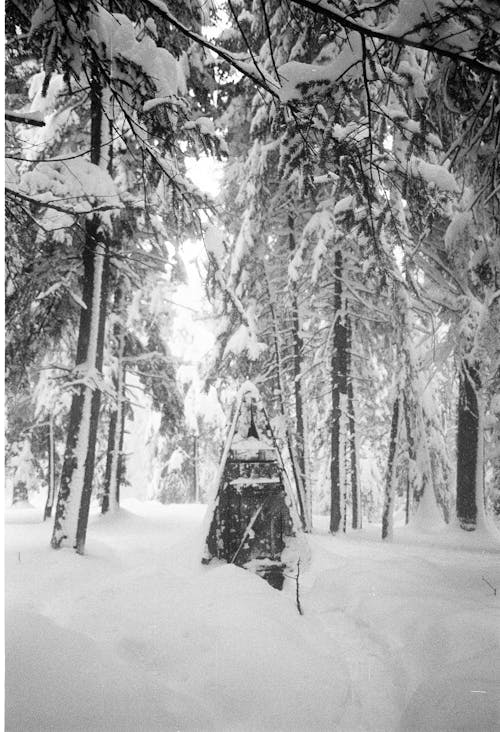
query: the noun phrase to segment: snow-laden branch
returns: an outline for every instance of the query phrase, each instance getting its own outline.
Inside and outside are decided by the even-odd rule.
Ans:
[[[59,212],[74,216],[83,215],[94,213],[104,212],[117,209],[119,206],[111,204],[102,204],[94,207],[90,206],[80,210],[77,208],[69,206],[63,206],[53,201],[45,201],[41,200],[35,196],[31,196],[9,186],[5,186],[5,195],[18,198],[31,204],[36,205],[55,210]]]
[[[174,16],[162,0],[145,0],[145,4],[153,8],[157,11],[170,23],[184,35],[214,53],[227,62],[235,69],[250,79],[257,85],[274,96],[279,98],[279,88],[274,79],[271,77],[255,63],[241,60],[234,54],[209,41],[201,35],[189,29]]]
[[[39,112],[19,112],[11,110],[5,110],[5,119],[8,121],[20,123],[33,126],[41,127],[45,127],[45,122],[41,117]]]
[[[166,361],[170,360],[165,356],[165,354],[158,351],[154,351],[150,352],[144,353],[137,356],[124,357],[120,360],[124,363],[130,364],[139,363],[150,360],[157,359],[161,359]]]
[[[405,0],[400,4],[399,13],[395,20],[384,27],[371,25],[359,19],[355,20],[337,7],[329,0],[292,0],[293,3],[325,17],[346,29],[359,33],[362,37],[387,41],[400,46],[407,46],[422,49],[437,56],[461,62],[473,70],[491,75],[500,76],[500,64],[494,61],[482,61],[473,53],[481,51],[479,42],[471,48],[467,48],[471,40],[468,27],[458,25],[458,4],[456,8],[457,18],[453,18],[451,8],[448,14],[443,7],[443,15],[433,18],[426,15],[426,4],[417,0],[412,0],[412,8],[410,13],[410,0]],[[450,31],[450,14],[457,25],[454,32]],[[440,38],[439,32],[440,25],[445,32]],[[418,13],[419,8],[422,12]]]

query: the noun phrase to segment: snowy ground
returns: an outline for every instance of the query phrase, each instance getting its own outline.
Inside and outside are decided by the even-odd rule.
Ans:
[[[345,537],[330,537],[321,518],[315,534],[309,538],[313,558],[301,581],[302,617],[296,612],[294,582],[288,581],[280,593],[256,576],[230,565],[200,566],[202,506],[164,506],[130,500],[117,516],[92,517],[85,558],[70,551],[49,549],[50,525],[39,522],[39,509],[6,511],[6,729],[12,732],[99,731],[214,730],[218,732],[244,730],[354,730],[491,731],[500,729],[500,546],[496,538],[447,531],[422,537],[400,528],[392,545],[381,544],[376,526]],[[483,576],[499,591],[494,595]]]

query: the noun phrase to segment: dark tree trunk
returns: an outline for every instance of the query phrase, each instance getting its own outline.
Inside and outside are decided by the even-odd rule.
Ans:
[[[116,437],[117,415],[117,410],[114,408],[110,415],[110,418],[108,430],[108,439],[106,455],[106,462],[103,492],[101,503],[101,513],[104,514],[108,512],[110,508],[110,496],[111,488],[110,484],[115,441]],[[115,385],[116,387],[116,380],[113,380]]]
[[[461,366],[459,378],[458,424],[457,429],[457,487],[456,506],[457,518],[462,529],[470,531],[476,528],[478,508],[476,501],[477,465],[479,437],[479,412],[477,391],[480,387],[478,364],[471,364],[464,360]]]
[[[394,400],[391,428],[389,451],[385,485],[385,490],[384,505],[382,519],[382,539],[392,539],[394,498],[395,490],[395,480],[396,460],[397,446],[399,434],[400,412],[400,398],[399,396]]]
[[[361,496],[357,466],[356,428],[355,424],[354,401],[354,394],[352,374],[352,360],[351,356],[352,344],[352,326],[350,317],[346,313],[346,329],[348,365],[347,395],[349,424],[349,464],[352,504],[352,529],[360,529],[362,526],[362,517]]]
[[[195,434],[193,437],[193,472],[194,484],[193,489],[194,497],[193,495],[194,502],[198,503],[200,500],[199,489],[199,485],[198,462],[199,458],[198,451],[199,453],[198,444],[198,436]]]
[[[97,383],[76,386],[70,409],[68,432],[55,519],[52,547],[58,548],[68,540],[78,553],[83,553],[84,549],[93,479],[97,430],[101,393]],[[92,349],[91,340],[95,340],[94,362],[92,365],[99,374],[102,368],[104,336],[106,289],[109,267],[107,241],[102,248],[99,242],[100,221],[96,215],[92,220],[87,222],[85,246],[83,255],[84,267],[83,300],[86,306],[81,312],[77,352],[77,374],[79,364],[88,365],[88,357]],[[67,504],[71,494],[76,471],[82,472],[83,463],[83,476],[77,475],[82,484],[77,523],[75,532],[74,521],[68,521]],[[101,273],[95,271],[98,258],[103,258]],[[97,334],[92,333],[94,318],[98,320]],[[95,288],[100,296],[98,303],[94,297]],[[73,495],[77,498],[76,490]]]
[[[331,500],[330,531],[335,534],[339,529],[345,508],[342,504],[345,488],[344,471],[346,442],[345,444],[347,409],[347,368],[348,364],[347,341],[342,283],[343,271],[343,260],[341,251],[337,250],[335,254],[334,312],[333,348],[331,365],[332,383],[332,421],[331,444]]]
[[[121,403],[119,409],[114,409],[111,414],[108,435],[108,439],[104,485],[104,489],[101,506],[101,513],[106,513],[111,507],[118,508],[120,504],[120,498],[121,488],[125,475],[125,469],[123,457],[123,446],[125,427],[124,393],[123,384],[120,380],[114,379],[114,383],[118,393],[118,399]]]
[[[306,496],[304,495],[303,484],[301,480],[299,464],[295,450],[285,408],[285,403],[283,377],[283,368],[281,356],[280,341],[278,326],[275,309],[272,296],[268,273],[264,264],[264,274],[265,274],[269,304],[273,326],[273,342],[276,366],[276,382],[278,398],[279,411],[286,425],[286,438],[288,451],[295,485],[297,492],[298,511],[304,531],[310,531],[311,527],[308,521],[308,515],[306,503]]]
[[[292,324],[294,392],[295,408],[295,446],[297,469],[300,474],[300,479],[303,495],[305,525],[307,530],[311,530],[311,521],[307,483],[305,456],[305,425],[303,403],[302,369],[303,353],[303,340],[301,335],[298,300],[298,292],[296,283],[292,282],[290,286],[291,296]],[[291,256],[295,250],[296,244],[294,230],[294,216],[290,213],[288,217],[289,235],[289,249]]]
[[[113,327],[114,353],[116,360],[116,372],[113,376],[113,384],[115,389],[116,399],[111,412],[109,426],[103,494],[101,504],[101,510],[102,514],[119,507],[121,484],[124,478],[123,446],[125,423],[125,372],[123,362],[125,346],[125,334],[122,320],[123,315],[124,297],[122,288],[120,284],[115,287],[114,302],[114,309],[116,321]]]
[[[49,417],[49,424],[47,445],[48,451],[48,489],[47,498],[44,511],[44,520],[52,516],[52,511],[55,498],[56,489],[55,485],[56,481],[55,476],[55,449],[53,423],[52,413]]]
[[[410,488],[410,478],[408,474],[407,479],[406,485],[405,508],[405,522],[406,526],[409,522],[410,518],[410,497],[411,493]]]
[[[83,261],[83,290],[82,297],[85,307],[81,309],[76,361],[75,375],[83,377],[75,388],[70,410],[68,432],[51,545],[56,548],[68,543],[83,555],[85,542],[93,480],[96,441],[100,402],[100,376],[102,368],[107,287],[109,274],[109,237],[99,216],[95,214],[85,220],[85,239],[82,257]],[[91,79],[91,162],[97,165],[101,163],[101,139],[103,119],[101,85],[96,73]]]
[[[405,523],[408,524],[410,520],[413,501],[415,500],[415,495],[414,474],[417,468],[417,460],[414,435],[413,433],[410,406],[406,392],[403,392],[403,406],[406,435],[406,439],[408,448],[408,470],[406,490],[405,513]]]

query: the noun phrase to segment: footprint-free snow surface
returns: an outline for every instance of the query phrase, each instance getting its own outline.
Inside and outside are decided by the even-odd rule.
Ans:
[[[309,542],[312,556],[300,579],[301,617],[295,605],[296,583],[290,578],[280,593],[256,576],[231,565],[200,565],[204,508],[129,501],[115,516],[92,516],[84,558],[67,549],[56,551],[48,548],[51,526],[40,522],[36,509],[7,510],[6,543],[6,728],[9,732],[136,731],[172,730],[261,731],[365,730],[369,732],[399,730],[491,732],[500,729],[500,544],[494,535],[461,533],[451,529],[421,536],[401,527],[392,544],[381,544],[376,526],[343,536],[329,536],[321,519]]]

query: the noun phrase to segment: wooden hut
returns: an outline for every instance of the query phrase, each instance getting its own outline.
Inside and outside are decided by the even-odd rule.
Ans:
[[[231,427],[227,437],[218,475],[217,492],[208,515],[208,530],[203,560],[206,564],[214,557],[254,571],[264,578],[274,587],[281,589],[286,568],[284,552],[299,530],[292,497],[278,446],[256,387],[247,381],[240,391]]]

